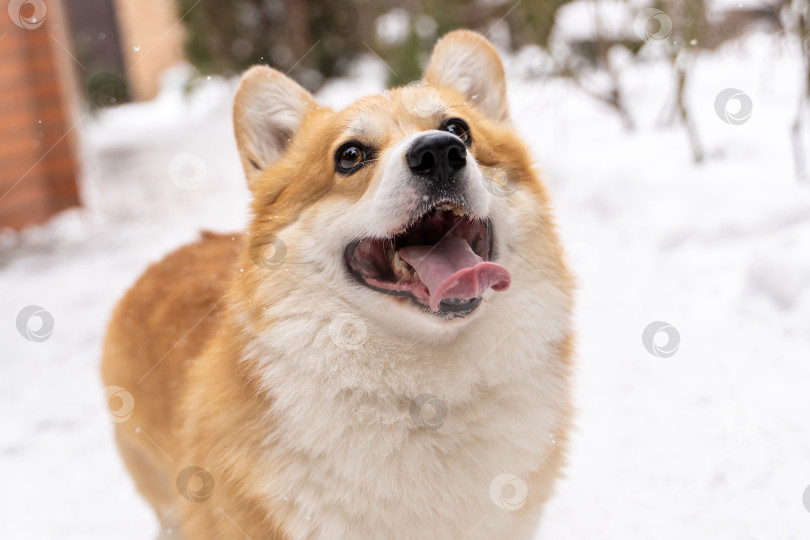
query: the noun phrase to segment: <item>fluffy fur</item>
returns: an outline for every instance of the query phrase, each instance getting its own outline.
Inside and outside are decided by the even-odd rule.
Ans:
[[[555,230],[546,192],[509,120],[502,64],[493,48],[478,34],[459,30],[437,43],[423,82],[362,99],[340,112],[319,105],[303,88],[267,67],[247,71],[234,101],[235,134],[253,193],[252,221],[247,231],[235,236],[208,235],[150,267],[116,307],[102,354],[104,384],[121,387],[135,398],[132,416],[115,424],[117,443],[139,490],[154,507],[164,532],[189,539],[264,538],[445,538],[530,539],[562,466],[570,424],[571,326],[572,283]],[[346,271],[342,250],[353,239],[395,231],[409,202],[402,153],[414,134],[437,129],[443,118],[462,117],[471,128],[468,186],[478,214],[492,219],[497,261],[512,273],[512,286],[505,292],[486,291],[484,303],[467,318],[447,320],[414,308],[409,301],[360,286]],[[349,177],[335,173],[334,156],[339,145],[356,138],[377,149],[376,160]],[[424,394],[437,395],[446,406],[446,417],[438,429],[427,429],[412,418],[412,399]],[[498,196],[481,187],[492,170],[517,189],[510,196]],[[189,465],[204,468],[214,485],[185,483]],[[256,264],[273,254],[271,264]],[[504,487],[502,478],[517,479]]]

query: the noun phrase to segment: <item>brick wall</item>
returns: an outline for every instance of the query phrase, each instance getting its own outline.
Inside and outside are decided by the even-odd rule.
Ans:
[[[20,228],[26,225],[41,222],[60,210],[79,204],[76,180],[75,134],[71,129],[75,122],[68,97],[71,81],[65,77],[64,60],[57,55],[67,55],[56,42],[61,35],[63,45],[66,39],[64,29],[60,27],[60,13],[56,0],[49,0],[43,24],[35,29],[20,28],[8,15],[5,2],[0,13],[0,119],[0,227]],[[22,16],[30,18],[33,14],[33,7],[30,3],[22,6]]]

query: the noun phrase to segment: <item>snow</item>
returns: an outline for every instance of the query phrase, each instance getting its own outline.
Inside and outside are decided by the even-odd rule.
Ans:
[[[673,80],[664,63],[654,62],[623,66],[620,79],[637,129],[627,133],[616,115],[563,80],[526,79],[525,54],[508,62],[511,106],[517,129],[528,140],[552,192],[562,234],[579,280],[576,403],[579,410],[566,477],[548,506],[538,540],[575,539],[806,539],[810,530],[810,516],[801,499],[810,481],[810,305],[810,181],[795,179],[789,134],[798,101],[801,65],[797,42],[755,34],[697,59],[688,95],[708,160],[696,166],[683,128],[661,122],[672,99]],[[178,71],[155,102],[111,109],[85,119],[81,128],[86,208],[63,213],[42,226],[0,235],[0,341],[4,345],[0,367],[0,538],[141,539],[154,537],[156,520],[136,493],[115,449],[98,373],[101,340],[112,306],[147,265],[195,237],[200,229],[230,231],[245,224],[248,195],[231,132],[229,105],[235,82],[212,79],[185,95]],[[364,94],[378,92],[386,69],[366,59],[351,78],[330,82],[319,95],[326,103],[343,105]],[[754,102],[753,114],[742,126],[723,123],[714,110],[715,97],[726,88],[741,88]],[[44,343],[23,340],[15,324],[18,312],[28,305],[40,305],[54,316],[54,332]],[[656,320],[675,326],[681,339],[676,353],[668,358],[652,356],[642,344],[643,329]]]
[[[618,0],[576,0],[562,5],[555,14],[555,25],[552,32],[551,41],[563,41],[592,40],[598,37],[617,40],[626,39],[639,39],[633,32],[633,19],[640,10],[647,6],[635,8],[626,2]]]

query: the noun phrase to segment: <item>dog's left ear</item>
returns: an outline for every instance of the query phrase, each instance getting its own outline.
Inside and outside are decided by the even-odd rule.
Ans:
[[[238,149],[250,187],[253,188],[262,171],[277,161],[285,151],[290,140],[300,126],[307,112],[316,107],[317,103],[312,95],[294,81],[283,74],[266,66],[255,66],[244,74],[238,88],[234,99],[233,116],[234,130]]]
[[[425,81],[433,85],[449,87],[461,93],[475,106],[481,109],[492,119],[499,122],[509,120],[509,114],[506,93],[505,72],[498,53],[487,39],[478,33],[466,30],[458,30],[446,34],[435,46],[424,76]]]

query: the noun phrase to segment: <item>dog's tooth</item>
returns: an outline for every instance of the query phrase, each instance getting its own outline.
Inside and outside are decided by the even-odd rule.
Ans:
[[[396,251],[393,257],[392,266],[395,270],[399,272],[404,276],[408,276],[413,273],[409,266],[401,257],[399,251]]]
[[[469,214],[465,210],[455,205],[447,203],[445,203],[435,207],[435,210],[448,211],[452,212],[454,215],[463,217]]]

